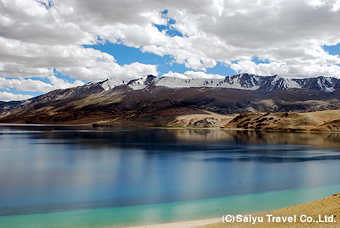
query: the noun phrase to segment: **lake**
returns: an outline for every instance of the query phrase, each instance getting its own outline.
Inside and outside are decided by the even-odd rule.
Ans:
[[[245,131],[231,131],[216,129],[104,129],[80,126],[25,125],[1,124],[0,132],[0,227],[90,227],[123,226],[220,217],[225,214],[250,213],[271,210],[315,200],[340,192],[340,134],[306,133],[272,133]]]

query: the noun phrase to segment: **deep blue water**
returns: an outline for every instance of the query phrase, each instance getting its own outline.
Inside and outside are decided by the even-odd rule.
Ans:
[[[340,185],[340,138],[338,134],[274,133],[261,133],[240,131],[171,129],[119,129],[113,130],[66,126],[9,126],[0,126],[0,216],[6,216],[110,208],[124,208],[138,206],[156,205],[176,203],[273,192],[330,187]],[[224,213],[216,211],[208,216],[219,216]],[[320,198],[325,196],[316,194],[313,198]]]

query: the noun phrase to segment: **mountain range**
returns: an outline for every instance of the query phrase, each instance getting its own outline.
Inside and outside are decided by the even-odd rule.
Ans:
[[[325,92],[333,92],[336,90],[340,89],[340,79],[329,77],[306,78],[300,79],[288,78],[275,75],[276,76],[261,76],[249,74],[239,74],[232,76],[224,77],[220,79],[203,79],[199,78],[193,79],[184,79],[176,77],[167,77],[167,76],[159,78],[154,76],[149,76],[127,82],[109,79],[100,83],[106,91],[121,85],[126,85],[135,90],[144,89],[151,86],[161,86],[169,88],[187,88],[191,87],[220,88],[236,89],[269,92],[278,90],[299,89],[313,89]]]
[[[170,124],[179,116],[197,114],[215,113],[223,115],[256,112],[305,112],[340,109],[339,97],[340,93],[340,79],[330,77],[302,78],[290,78],[278,76],[261,76],[250,74],[238,74],[217,79],[184,79],[176,77],[165,76],[160,78],[151,75],[129,81],[122,81],[111,79],[99,82],[90,82],[82,86],[67,89],[55,90],[43,95],[22,101],[0,102],[0,122],[13,123],[39,123],[72,124],[125,125],[160,126],[166,126]]]

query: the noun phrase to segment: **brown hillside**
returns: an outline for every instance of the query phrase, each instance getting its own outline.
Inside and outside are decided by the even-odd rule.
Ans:
[[[329,111],[323,111],[304,113],[289,112],[271,113],[247,113],[241,114],[236,117],[227,124],[222,127],[226,128],[235,128],[256,130],[273,131],[318,131],[339,132],[340,128],[340,110],[331,110]]]

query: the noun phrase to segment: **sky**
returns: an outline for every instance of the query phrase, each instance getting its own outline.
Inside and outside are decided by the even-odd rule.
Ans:
[[[82,85],[90,81],[97,82],[110,78],[127,81],[149,75],[160,76],[172,76],[184,78],[219,78],[240,73],[250,73],[264,76],[275,75],[298,78],[324,76],[340,78],[340,0],[183,0],[179,1],[169,0],[51,0],[0,0],[0,101],[21,100],[40,95],[56,89],[62,89]]]

